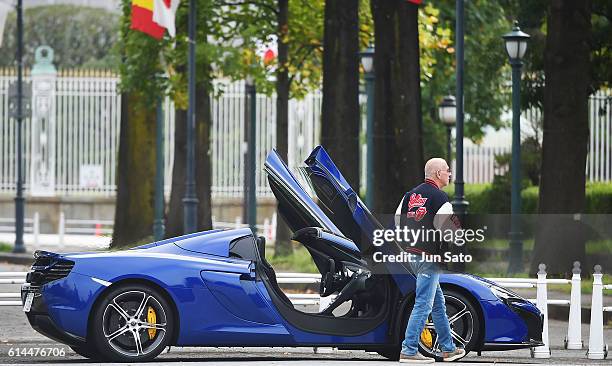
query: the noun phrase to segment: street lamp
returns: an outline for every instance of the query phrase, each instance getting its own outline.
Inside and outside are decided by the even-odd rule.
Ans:
[[[188,51],[188,108],[186,126],[186,159],[185,192],[182,200],[184,212],[183,225],[185,234],[191,233],[196,231],[198,222],[197,215],[198,204],[199,202],[196,193],[195,170],[195,136],[196,130],[195,126],[196,104],[196,92],[195,88],[196,74],[195,62],[196,22],[196,0],[190,0],[189,4],[188,27],[188,38],[189,42]]]
[[[254,233],[256,232],[256,212],[257,208],[256,193],[256,137],[256,88],[254,78],[250,75],[246,76],[245,91],[246,93],[245,98],[245,123],[246,139],[245,160],[244,205],[245,209],[244,216],[245,221]]]
[[[451,203],[453,207],[454,214],[459,218],[462,225],[465,225],[465,219],[469,203],[465,200],[464,191],[463,168],[463,147],[464,125],[464,85],[463,81],[464,73],[464,0],[456,0],[456,25],[455,38],[456,50],[455,54],[456,58],[456,116],[456,134],[455,138],[456,144],[455,181],[454,185],[455,189],[454,197]],[[452,265],[452,269],[458,271],[464,271],[465,267],[465,262],[459,262]],[[453,245],[451,250],[462,254],[465,250],[465,246],[459,247]]]
[[[366,206],[371,210],[373,206],[373,199],[374,191],[373,187],[374,175],[374,141],[373,137],[374,133],[374,102],[375,92],[374,85],[375,81],[374,62],[375,49],[371,43],[368,48],[358,54],[361,59],[361,63],[365,72],[364,76],[366,84],[367,106],[366,143],[367,150],[366,161]]]
[[[522,59],[525,53],[527,46],[527,42],[530,36],[519,29],[518,22],[515,21],[512,31],[504,35],[505,46],[512,69],[512,152],[511,175],[511,220],[510,243],[510,256],[508,272],[513,273],[521,272],[523,268],[522,263],[522,254],[523,244],[521,240],[522,234],[520,224],[521,202],[520,203],[521,181],[520,131],[520,86]]]
[[[17,19],[17,83],[17,177],[17,187],[15,201],[15,241],[13,253],[25,253],[25,248],[23,239],[24,229],[24,218],[25,210],[24,206],[23,187],[24,182],[23,171],[23,146],[22,141],[23,117],[23,82],[22,78],[23,60],[23,5],[22,0],[18,0],[16,5]]]
[[[449,95],[445,96],[441,103],[439,104],[438,109],[439,118],[445,125],[447,129],[447,163],[450,164],[451,162],[451,130],[454,125],[455,127],[456,119],[456,107],[455,96]]]

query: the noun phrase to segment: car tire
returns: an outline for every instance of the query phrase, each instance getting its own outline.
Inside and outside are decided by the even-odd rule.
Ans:
[[[470,339],[463,345],[457,343],[461,343],[453,337],[456,345],[464,347],[466,355],[476,346],[480,336],[480,327],[481,321],[472,300],[459,291],[453,290],[443,290],[447,309],[448,320],[452,320],[454,315],[465,308],[471,315],[473,321],[462,324],[462,328],[457,330],[462,333],[458,336],[470,334]],[[401,345],[391,346],[377,350],[378,354],[390,360],[398,361],[401,350]],[[425,345],[421,339],[419,341],[419,349],[420,353],[427,357],[437,358],[435,354],[435,350]],[[400,329],[400,338],[403,342],[403,333],[405,331],[409,317],[409,315],[404,318],[402,326]],[[428,320],[426,326],[432,326],[431,322]],[[453,323],[454,323],[462,319],[459,316]],[[469,329],[465,328],[469,325]],[[454,324],[451,324],[452,329]]]
[[[110,361],[119,362],[142,362],[154,359],[169,344],[175,328],[172,307],[159,290],[144,284],[124,284],[112,289],[97,303],[92,317],[91,334],[97,352]]]
[[[456,346],[465,349],[466,355],[475,348],[480,338],[480,326],[481,322],[479,314],[471,298],[456,290],[443,290],[446,306],[447,314],[452,331],[451,335]],[[419,340],[419,349],[420,353],[427,357],[435,357],[439,349],[425,345],[421,337]],[[426,324],[426,329],[435,330],[432,322],[429,319]],[[432,346],[436,346],[435,337]]]

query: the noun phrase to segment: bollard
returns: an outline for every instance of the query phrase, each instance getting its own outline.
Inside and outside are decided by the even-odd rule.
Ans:
[[[60,248],[63,247],[64,243],[65,225],[65,216],[63,212],[60,212],[59,224],[58,233],[59,246]]]
[[[579,350],[583,348],[583,343],[581,335],[581,275],[580,262],[576,261],[572,270],[573,274],[571,284],[570,308],[569,313],[569,321],[567,335],[564,344],[566,349]]]
[[[537,288],[536,305],[542,313],[544,318],[543,325],[542,338],[543,346],[535,347],[532,353],[532,357],[549,359],[551,354],[549,346],[548,327],[547,298],[546,267],[542,262],[539,267],[537,282]]]
[[[588,359],[603,359],[607,356],[607,352],[605,349],[603,339],[603,290],[602,275],[601,271],[602,267],[599,265],[594,266],[593,282],[593,286],[591,310],[589,341],[589,346],[587,354]]]

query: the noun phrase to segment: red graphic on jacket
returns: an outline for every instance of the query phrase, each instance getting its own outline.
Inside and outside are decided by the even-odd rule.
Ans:
[[[427,212],[427,208],[422,206],[427,202],[427,198],[424,198],[419,194],[412,193],[409,200],[408,207],[407,217],[415,219],[415,221],[420,221],[424,217]],[[416,207],[418,207],[416,211],[409,211]]]

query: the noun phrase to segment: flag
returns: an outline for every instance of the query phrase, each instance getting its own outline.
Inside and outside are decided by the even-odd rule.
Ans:
[[[12,10],[11,6],[5,3],[0,3],[0,48],[2,45],[4,28],[5,26],[6,20],[8,13]]]
[[[276,56],[275,52],[271,49],[269,47],[265,53],[263,59],[265,65],[272,63]]]
[[[163,38],[165,28],[154,22],[153,20],[154,0],[132,0],[131,17],[131,28],[145,33],[158,40]]]
[[[171,37],[175,37],[176,33],[175,23],[175,19],[176,11],[178,7],[180,0],[154,0],[153,13],[153,21],[162,27],[166,28],[168,32]]]

